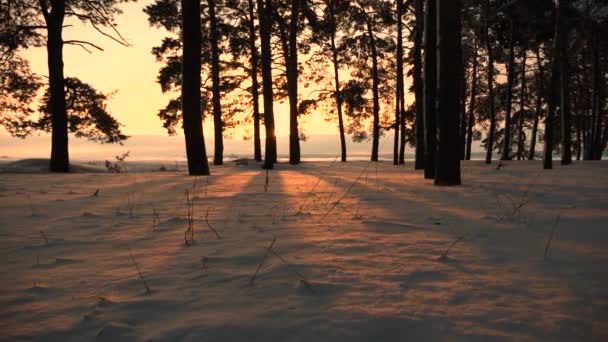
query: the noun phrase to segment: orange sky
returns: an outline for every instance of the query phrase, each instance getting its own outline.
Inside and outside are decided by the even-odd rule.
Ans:
[[[122,5],[125,14],[117,17],[118,28],[126,39],[134,46],[124,47],[100,35],[92,28],[71,22],[75,27],[65,28],[65,39],[76,39],[94,42],[104,48],[104,51],[94,51],[91,55],[77,46],[66,45],[64,49],[65,75],[78,77],[85,82],[92,84],[99,90],[107,93],[117,89],[119,90],[109,102],[109,110],[124,126],[124,132],[131,135],[138,134],[165,134],[160,121],[156,115],[157,111],[164,106],[172,96],[162,94],[155,80],[160,65],[150,53],[152,47],[158,45],[167,32],[163,30],[152,28],[148,25],[147,17],[141,10],[154,0],[140,0],[139,2]],[[312,113],[304,118],[304,128],[308,134],[333,134],[337,132],[336,122],[325,122],[323,113]],[[46,64],[46,51],[43,47],[24,51],[22,55],[30,60],[32,69],[42,75],[48,75]],[[288,108],[286,103],[282,104],[276,103],[275,108],[277,135],[282,136],[288,135]],[[208,120],[204,123],[205,135],[213,135],[212,122]],[[235,137],[241,139],[245,128],[239,127],[235,132]]]

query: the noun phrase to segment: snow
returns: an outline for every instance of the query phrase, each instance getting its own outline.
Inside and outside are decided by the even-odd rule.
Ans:
[[[495,340],[542,341],[608,340],[608,162],[583,162],[542,172],[540,162],[509,162],[499,170],[479,162],[463,162],[464,187],[436,188],[409,164],[400,168],[387,163],[305,163],[297,167],[281,164],[269,173],[269,191],[264,192],[265,173],[256,163],[212,167],[212,177],[197,177],[194,195],[194,245],[183,244],[188,222],[184,190],[193,188],[194,179],[180,171],[158,172],[160,165],[145,164],[127,165],[142,172],[118,174],[91,173],[104,168],[90,164],[73,174],[9,173],[17,170],[35,172],[38,160],[4,166],[0,179],[0,340],[123,341],[137,340],[244,341],[382,341],[423,340],[476,341]],[[545,259],[544,254],[551,231],[555,231]],[[208,228],[207,219],[221,239]],[[258,275],[250,281],[263,259]],[[161,222],[154,224],[155,212]]]

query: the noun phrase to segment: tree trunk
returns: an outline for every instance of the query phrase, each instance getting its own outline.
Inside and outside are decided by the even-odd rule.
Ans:
[[[459,122],[462,68],[462,59],[458,55],[462,52],[460,23],[461,19],[461,0],[437,0],[438,54],[437,58],[438,72],[437,131],[437,156],[435,178],[435,185],[447,186],[460,185],[461,181],[460,164],[461,144]]]
[[[459,156],[461,160],[465,160],[466,148],[467,117],[466,106],[466,99],[468,79],[467,70],[467,52],[464,47],[460,50],[462,65],[460,72],[460,116],[459,125],[460,133],[459,131],[460,141],[460,154]]]
[[[537,42],[536,52],[537,68],[538,68],[537,75],[537,92],[536,101],[535,116],[532,130],[531,135],[530,150],[528,159],[533,161],[535,157],[537,137],[538,128],[541,115],[542,107],[542,95],[544,92],[544,70],[540,54],[540,42]]]
[[[478,81],[477,77],[478,61],[478,54],[477,43],[474,48],[474,52],[472,70],[471,92],[470,96],[469,109],[469,113],[468,120],[466,145],[465,160],[471,160],[471,152],[473,137],[473,131],[475,120],[475,114],[477,91]]]
[[[47,56],[49,79],[52,132],[52,139],[50,165],[50,171],[55,172],[69,172],[68,131],[68,124],[67,107],[65,97],[65,86],[63,58],[63,44],[62,31],[66,8],[64,0],[53,1],[52,11],[48,12],[44,9],[46,24],[48,32],[47,41]]]
[[[425,155],[424,161],[425,165],[425,179],[435,179],[436,133],[436,104],[437,82],[437,31],[436,0],[426,0],[424,25],[425,29],[424,36],[424,47],[425,51],[424,62],[424,117]]]
[[[521,78],[520,101],[520,110],[518,124],[518,132],[517,155],[517,160],[522,160],[524,157],[524,127],[525,100],[526,98],[526,70],[527,50],[524,45],[522,48],[522,55]]]
[[[502,149],[501,160],[511,160],[511,120],[513,96],[513,85],[515,81],[515,31],[513,19],[510,20],[510,36],[509,51],[507,84],[507,91],[505,120],[503,144]]]
[[[380,130],[380,120],[379,87],[378,62],[378,56],[375,37],[374,37],[371,20],[368,16],[367,21],[367,27],[370,43],[372,62],[372,82],[373,104],[373,127],[372,148],[371,161],[378,162]]]
[[[196,0],[181,0],[182,4],[182,30],[183,50],[182,73],[182,106],[183,124],[186,143],[186,151],[188,162],[189,175],[210,175],[209,168],[206,152],[202,126],[201,99],[201,47],[202,41],[201,34],[200,1]]]
[[[249,8],[249,21],[248,25],[249,31],[249,40],[251,56],[250,57],[251,68],[252,90],[253,113],[254,131],[254,157],[255,161],[262,161],[260,130],[259,92],[258,74],[258,53],[256,45],[256,40],[254,8],[253,0],[248,0]]]
[[[214,129],[214,156],[213,165],[223,165],[223,153],[224,149],[223,142],[223,124],[221,107],[220,74],[218,36],[215,0],[208,0],[210,27],[211,66],[212,82],[212,94]]]
[[[592,103],[591,116],[590,139],[587,160],[600,160],[602,152],[601,139],[601,112],[602,108],[600,104],[601,100],[601,91],[602,85],[601,72],[599,34],[596,27],[594,27],[592,33],[592,60],[593,86]]]
[[[568,37],[568,30],[566,21],[563,16],[559,19],[560,29],[560,49],[558,53],[560,62],[561,104],[561,132],[562,138],[561,161],[561,165],[568,165],[572,163],[571,122],[570,96],[569,83],[570,81],[569,68]],[[559,0],[559,6],[563,8],[568,8],[568,0]]]
[[[415,157],[415,170],[423,170],[425,167],[424,150],[425,152],[424,125],[424,86],[422,78],[422,50],[424,26],[424,0],[415,0],[414,4],[415,16],[414,46],[413,51],[414,55],[413,62],[413,83],[415,95],[415,110],[416,114],[415,121],[416,144]]]
[[[485,38],[486,48],[488,55],[488,70],[487,75],[488,93],[488,97],[490,113],[490,125],[486,143],[487,147],[486,160],[485,159],[486,164],[491,164],[494,144],[494,138],[496,126],[495,110],[494,87],[494,59],[492,42],[490,38],[489,19],[490,4],[486,0],[485,17],[485,30],[486,36]]]
[[[263,88],[264,108],[264,120],[266,140],[265,143],[265,155],[263,168],[268,169],[272,169],[277,160],[277,150],[273,106],[273,102],[272,61],[270,35],[271,25],[269,21],[272,12],[271,7],[271,3],[265,4],[265,0],[257,0],[258,10],[258,17],[260,29],[261,53],[261,61]]]
[[[333,11],[333,7],[331,10],[334,31],[332,31],[331,38],[332,60],[333,64],[334,78],[335,87],[334,94],[336,102],[338,118],[338,122],[341,148],[341,161],[346,163],[347,159],[346,141],[343,117],[342,99],[340,87],[338,52],[335,43],[335,19]]]
[[[297,47],[298,25],[298,21],[300,9],[300,0],[292,0],[291,5],[291,14],[289,32],[289,46],[287,66],[288,95],[289,99],[290,117],[290,149],[289,164],[300,164],[300,147],[298,121],[298,64]]]
[[[554,121],[557,104],[557,96],[559,91],[561,59],[562,45],[563,41],[562,36],[563,32],[562,31],[563,26],[561,22],[562,21],[561,6],[562,1],[557,1],[555,9],[555,27],[552,54],[551,76],[549,94],[549,102],[547,116],[545,123],[545,136],[544,161],[543,165],[544,169],[552,169],[553,165],[552,157],[554,144],[553,131],[554,133]]]
[[[397,0],[397,14],[396,12],[397,20],[397,35],[396,58],[396,96],[395,119],[394,149],[393,164],[396,165],[400,164],[400,140],[403,144],[405,135],[400,133],[403,127],[403,133],[405,133],[405,121],[405,116],[401,114],[405,110],[401,106],[401,100],[404,95],[404,80],[403,57],[403,35],[402,31],[403,4],[403,0]]]

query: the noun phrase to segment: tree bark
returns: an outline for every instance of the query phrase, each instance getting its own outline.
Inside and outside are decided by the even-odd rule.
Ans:
[[[425,156],[424,160],[425,166],[425,179],[435,179],[436,133],[436,104],[437,82],[437,31],[436,0],[426,0],[424,27],[425,25],[424,40],[424,47],[425,51],[424,62],[424,116]]]
[[[47,56],[49,79],[52,132],[52,139],[50,165],[50,171],[55,172],[69,172],[68,131],[68,124],[67,107],[65,97],[65,85],[63,55],[63,44],[62,31],[66,8],[65,0],[57,0],[52,2],[52,8],[49,12],[46,8],[42,8],[44,15],[48,32],[47,39]]]
[[[425,152],[425,141],[424,134],[425,130],[424,121],[424,86],[422,78],[422,51],[424,27],[424,0],[415,0],[414,4],[415,16],[415,20],[413,58],[413,83],[415,95],[415,110],[416,114],[415,121],[416,145],[415,154],[415,170],[423,170],[425,167],[424,150]]]
[[[182,6],[182,30],[183,50],[182,73],[182,106],[183,124],[186,143],[186,151],[188,162],[189,175],[210,175],[209,168],[206,152],[202,126],[201,99],[201,46],[202,42],[201,35],[200,1],[196,0],[181,0]]]
[[[555,27],[552,54],[551,76],[549,93],[548,108],[547,116],[545,122],[545,135],[544,156],[543,169],[553,169],[553,162],[552,158],[554,143],[553,138],[554,124],[554,120],[557,104],[557,97],[560,80],[559,78],[561,61],[560,60],[562,37],[561,10],[560,1],[557,1],[555,9]]]
[[[486,160],[485,159],[486,164],[491,164],[494,144],[494,138],[496,126],[495,110],[494,87],[494,61],[493,46],[490,38],[489,17],[490,6],[489,1],[486,1],[485,16],[485,38],[486,48],[488,55],[488,69],[487,73],[488,95],[490,114],[490,125],[486,143],[487,147]]]
[[[572,163],[572,157],[571,118],[570,91],[569,87],[570,77],[568,51],[568,32],[567,23],[564,17],[560,15],[559,26],[560,33],[559,34],[561,42],[560,41],[559,58],[560,62],[561,104],[560,108],[561,114],[561,132],[562,138],[561,161],[561,165],[568,165]],[[568,0],[559,0],[559,6],[562,8],[568,8]]]
[[[437,136],[437,156],[435,178],[435,185],[448,186],[461,185],[460,163],[461,145],[459,121],[460,107],[462,67],[461,48],[461,32],[460,28],[461,14],[461,0],[437,0],[438,33],[437,37],[438,49],[437,63],[438,67]]]
[[[266,140],[265,143],[265,155],[263,168],[268,169],[272,169],[277,160],[277,150],[274,119],[273,102],[272,61],[270,35],[271,25],[269,21],[272,12],[271,3],[265,3],[269,0],[257,0],[258,10],[258,17],[260,29],[261,53],[261,61],[263,88],[264,108],[264,120]]]
[[[218,41],[219,40],[217,26],[215,0],[208,0],[210,27],[211,66],[212,82],[212,94],[214,130],[214,154],[213,165],[223,165],[223,153],[224,149],[223,142],[223,124],[221,106],[220,75],[219,50]]]
[[[290,150],[289,163],[293,165],[300,163],[300,147],[298,121],[298,64],[297,47],[298,25],[298,21],[300,9],[300,0],[291,0],[291,14],[289,30],[289,46],[287,66],[287,73],[288,91],[290,114]]]
[[[400,164],[400,142],[404,143],[405,134],[400,134],[402,127],[403,129],[403,133],[405,133],[405,122],[405,118],[402,114],[404,108],[401,107],[401,100],[404,95],[404,82],[403,53],[403,25],[402,21],[403,13],[403,0],[396,0],[397,4],[397,32],[396,61],[396,96],[395,119],[394,143],[393,164],[396,165]]]
[[[256,35],[254,22],[255,18],[254,12],[255,8],[253,0],[248,0],[249,10],[249,21],[248,25],[249,31],[249,42],[251,55],[250,58],[251,68],[252,90],[253,118],[254,128],[254,157],[255,161],[261,161],[262,159],[260,131],[260,122],[259,99],[258,65],[258,53],[256,45]]]
[[[478,58],[477,43],[474,48],[474,52],[472,70],[471,90],[469,106],[469,113],[467,123],[468,124],[467,128],[466,143],[465,160],[471,160],[471,153],[473,137],[473,130],[475,122],[475,115],[476,103],[478,80]]]
[[[535,157],[537,137],[538,128],[541,115],[542,107],[542,95],[544,92],[544,69],[542,63],[540,52],[540,42],[537,42],[536,51],[537,69],[538,67],[537,76],[537,91],[536,102],[535,115],[531,135],[530,150],[528,158],[530,160],[534,160]]]
[[[522,48],[521,84],[520,95],[520,110],[518,124],[517,160],[522,160],[524,157],[524,137],[525,139],[524,130],[524,116],[525,110],[526,88],[526,70],[527,50],[524,45]]]
[[[332,59],[334,75],[334,84],[335,86],[334,95],[336,102],[337,111],[338,117],[338,124],[340,140],[341,150],[341,162],[347,162],[347,156],[346,141],[343,116],[342,99],[340,84],[339,71],[338,53],[335,42],[335,20],[332,7],[332,20],[334,20],[334,31],[332,31],[331,39]]]
[[[380,124],[380,120],[379,87],[378,62],[378,55],[375,38],[373,32],[371,20],[368,16],[367,19],[367,29],[369,37],[372,61],[372,83],[373,105],[373,129],[371,161],[377,162],[379,160],[378,156],[379,152]]]
[[[501,160],[511,160],[511,120],[513,96],[513,85],[515,81],[515,31],[513,18],[510,21],[510,34],[509,51],[507,84],[507,91],[505,121],[503,142]]]

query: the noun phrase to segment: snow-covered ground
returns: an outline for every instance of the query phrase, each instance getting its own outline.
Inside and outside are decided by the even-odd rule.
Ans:
[[[411,164],[399,168],[388,163],[306,163],[297,167],[281,165],[269,173],[265,192],[266,173],[257,165],[213,167],[211,178],[197,177],[194,196],[194,244],[186,247],[183,236],[188,224],[185,190],[193,188],[194,178],[185,176],[183,170],[118,174],[94,173],[94,165],[78,169],[90,172],[60,175],[0,173],[0,339],[76,341],[96,340],[287,341],[479,341],[493,340],[608,341],[608,162],[586,162],[542,172],[540,162],[511,162],[499,170],[479,162],[463,163],[463,187],[439,188],[413,170]]]

